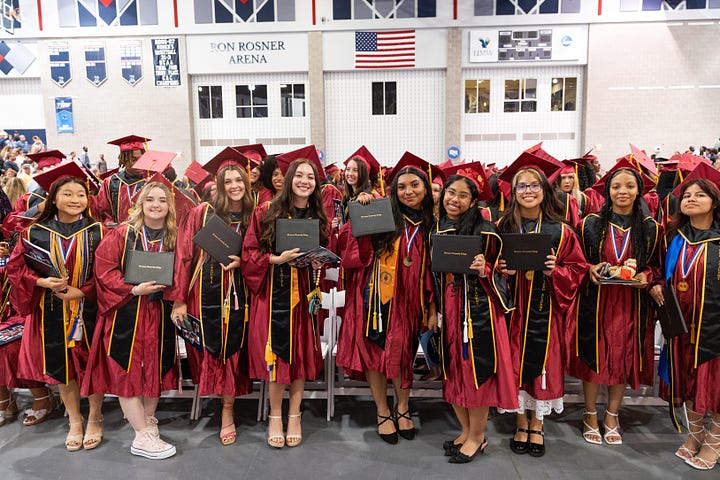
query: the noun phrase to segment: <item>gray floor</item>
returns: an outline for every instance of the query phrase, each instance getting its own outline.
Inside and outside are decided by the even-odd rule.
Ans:
[[[375,434],[372,402],[346,397],[338,400],[335,420],[326,423],[324,400],[305,400],[303,421],[304,437],[302,445],[294,449],[272,450],[264,444],[266,425],[255,421],[256,400],[238,400],[236,404],[237,443],[223,448],[218,438],[220,405],[218,400],[206,400],[200,421],[189,421],[189,400],[161,400],[158,413],[162,437],[177,445],[178,455],[168,460],[152,461],[130,455],[129,448],[133,435],[115,399],[105,401],[105,440],[95,451],[66,452],[63,445],[67,424],[60,411],[54,412],[49,420],[35,427],[23,427],[19,421],[13,421],[0,428],[0,479],[67,479],[86,480],[104,478],[140,479],[321,479],[340,478],[363,479],[447,478],[536,479],[583,479],[717,478],[717,470],[706,472],[695,471],[672,454],[685,436],[674,432],[665,407],[623,407],[620,415],[625,444],[621,446],[595,446],[583,442],[580,435],[581,409],[580,405],[568,405],[564,413],[545,421],[547,454],[540,459],[513,454],[506,445],[514,427],[514,416],[492,414],[488,427],[489,446],[484,454],[465,466],[448,464],[440,445],[455,435],[456,426],[451,409],[440,400],[420,399],[410,402],[419,432],[414,441],[402,441],[396,447],[385,444]],[[21,397],[21,409],[30,399]]]

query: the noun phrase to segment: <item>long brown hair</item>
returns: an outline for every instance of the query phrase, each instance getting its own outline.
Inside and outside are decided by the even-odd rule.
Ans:
[[[174,251],[177,239],[177,233],[176,214],[174,196],[170,188],[165,184],[161,182],[151,182],[144,185],[140,191],[131,213],[125,223],[131,226],[136,231],[142,230],[144,223],[144,216],[143,205],[153,188],[160,188],[166,195],[168,206],[168,212],[165,218],[165,225],[163,233],[163,244],[167,249],[167,251]]]
[[[315,188],[308,200],[308,206],[310,210],[310,215],[320,220],[320,245],[327,245],[328,221],[323,209],[320,183],[315,165],[309,159],[299,159],[291,163],[285,176],[282,190],[270,203],[268,209],[260,223],[261,235],[259,239],[260,247],[263,252],[271,252],[275,239],[275,223],[278,218],[289,218],[294,208],[294,194],[292,188],[293,179],[299,166],[303,164],[310,165],[315,176]]]
[[[349,160],[347,166],[350,162],[354,162],[357,167],[357,182],[355,188],[348,184],[347,179],[343,180],[344,184],[343,203],[346,204],[360,193],[366,190],[370,190],[372,186],[370,182],[368,168],[364,161],[356,157],[354,157]]]
[[[501,232],[510,233],[516,233],[521,231],[521,222],[520,207],[517,201],[515,191],[519,176],[524,173],[529,173],[535,176],[541,184],[543,193],[543,199],[540,205],[540,209],[544,220],[549,220],[557,223],[564,222],[564,207],[560,203],[552,187],[543,172],[533,167],[527,167],[519,170],[514,176],[511,185],[511,191],[509,203],[498,223],[498,228]]]
[[[229,224],[231,222],[230,213],[241,213],[241,230],[244,232],[248,224],[254,207],[254,203],[248,175],[245,169],[235,165],[231,165],[221,169],[218,173],[216,179],[216,185],[217,191],[213,199],[209,202],[214,208],[216,214]],[[231,201],[225,188],[225,179],[228,172],[231,171],[238,172],[240,175],[245,188],[245,192],[241,201],[242,205],[242,212],[230,212],[229,210]]]

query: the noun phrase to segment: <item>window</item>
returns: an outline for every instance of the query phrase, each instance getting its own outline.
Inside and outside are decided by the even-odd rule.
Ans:
[[[372,82],[372,115],[396,115],[396,82]]]
[[[465,80],[465,113],[486,113],[490,112],[490,79],[486,79],[482,80]]]
[[[303,84],[281,84],[281,117],[302,117],[306,116],[305,85]]]
[[[505,81],[505,91],[504,112],[536,112],[536,99],[537,79],[511,79]]]
[[[437,0],[332,0],[333,10],[333,20],[393,19],[422,18],[433,18],[437,16]]]
[[[198,86],[198,93],[199,115],[200,119],[223,118],[222,87],[220,86]]]
[[[259,118],[268,116],[267,97],[267,85],[236,85],[236,118]]]
[[[551,111],[576,111],[577,86],[577,77],[569,77],[567,78],[553,78],[551,88]]]

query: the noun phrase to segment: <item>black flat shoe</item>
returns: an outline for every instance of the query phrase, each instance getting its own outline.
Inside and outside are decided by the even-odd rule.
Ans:
[[[530,435],[534,434],[539,435],[543,438],[543,444],[531,443],[528,436],[528,448],[527,453],[534,457],[541,457],[545,454],[544,435],[544,431],[532,430],[527,430],[528,434]]]
[[[382,440],[389,444],[394,445],[398,443],[398,435],[397,431],[389,434],[383,434],[379,432],[379,427],[383,425],[385,422],[390,421],[395,424],[394,416],[392,414],[388,416],[377,415],[382,421],[377,424],[378,428],[378,434]]]
[[[457,449],[457,453],[451,457],[447,462],[457,464],[467,463],[471,462],[478,453],[482,454],[486,448],[488,444],[487,438],[485,438],[480,446],[476,450],[473,454],[469,456],[461,452],[459,446]]]
[[[404,418],[410,421],[413,421],[409,414],[409,409],[405,412],[401,414],[396,407],[395,412],[395,422],[397,431],[399,435],[403,438],[407,440],[413,440],[416,435],[416,431],[415,427],[408,429],[399,429],[399,419]]]
[[[463,445],[462,443],[456,444],[455,445],[454,440],[450,440],[443,443],[444,455],[450,457],[455,455]]]
[[[512,451],[517,454],[524,454],[528,452],[529,446],[529,440],[522,442],[516,441],[513,436],[510,440],[509,444]],[[518,428],[515,432],[528,433],[527,429]]]

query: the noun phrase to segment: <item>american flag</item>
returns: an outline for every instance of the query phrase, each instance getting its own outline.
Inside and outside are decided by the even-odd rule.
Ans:
[[[415,66],[415,30],[401,30],[399,31],[369,32],[355,32],[355,68],[406,68]]]

